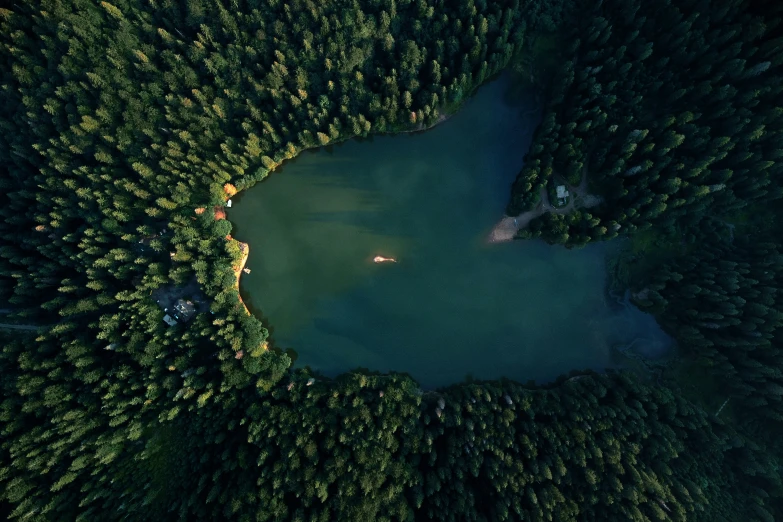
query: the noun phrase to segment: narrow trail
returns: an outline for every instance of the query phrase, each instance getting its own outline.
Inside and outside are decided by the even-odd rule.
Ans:
[[[45,328],[45,326],[35,325],[27,325],[5,324],[0,324],[0,329],[4,329],[23,330],[33,331]]]
[[[25,330],[30,331],[34,331],[45,327],[45,326],[25,324],[20,325],[18,324],[14,324],[0,323],[0,329]],[[0,315],[7,315],[12,313],[15,311],[12,309],[0,309]]]
[[[519,230],[525,229],[532,220],[548,212],[562,215],[569,214],[578,208],[590,208],[596,206],[602,202],[601,197],[587,193],[587,161],[582,169],[582,178],[579,185],[575,187],[566,184],[570,196],[568,204],[562,207],[556,208],[550,202],[548,193],[545,187],[541,187],[539,195],[540,202],[535,209],[524,212],[517,216],[505,216],[493,227],[488,240],[492,243],[510,241],[515,237]]]

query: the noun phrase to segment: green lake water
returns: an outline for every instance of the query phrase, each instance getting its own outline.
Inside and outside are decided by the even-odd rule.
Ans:
[[[531,240],[489,245],[485,238],[502,215],[513,183],[540,117],[534,94],[514,87],[507,75],[481,88],[453,118],[426,132],[350,141],[338,146],[304,153],[237,198],[229,216],[235,227],[234,237],[250,244],[249,273],[241,277],[241,292],[246,302],[268,322],[276,347],[294,349],[298,355],[297,365],[307,365],[330,376],[358,367],[381,371],[408,372],[427,388],[459,382],[469,375],[477,379],[504,378],[545,382],[574,369],[616,367],[621,359],[613,348],[630,345],[649,356],[661,355],[671,344],[652,317],[606,295],[606,245],[597,244],[575,251]],[[398,258],[398,264],[374,264],[371,259],[377,255]]]

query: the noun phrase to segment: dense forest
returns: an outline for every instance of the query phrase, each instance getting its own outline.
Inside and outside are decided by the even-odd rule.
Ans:
[[[521,235],[574,246],[639,230],[695,226],[703,219],[737,211],[758,202],[773,203],[781,197],[783,110],[778,105],[783,94],[780,14],[783,6],[770,2],[727,2],[716,8],[706,1],[684,0],[673,2],[637,3],[603,2],[575,35],[525,166],[515,182],[508,211],[513,216],[539,205],[540,188],[557,183],[577,186],[589,171],[589,188],[604,201],[600,206],[567,214],[546,213]]]
[[[0,513],[19,520],[681,520],[773,520],[783,517],[783,488],[774,440],[781,418],[779,244],[769,224],[741,228],[750,213],[761,215],[780,197],[781,69],[780,6],[761,2],[583,0],[579,2],[524,0],[341,0],[336,2],[224,0],[39,0],[0,7],[0,388]],[[566,215],[545,214],[519,235],[573,245],[654,229],[683,241],[682,252],[629,280],[636,303],[654,313],[688,353],[724,381],[743,408],[742,424],[726,422],[678,393],[678,385],[630,373],[573,373],[543,387],[527,387],[508,381],[469,383],[426,393],[408,376],[352,372],[331,380],[291,366],[291,358],[273,345],[266,325],[246,311],[238,294],[235,270],[242,253],[223,210],[227,197],[249,187],[304,149],[373,133],[426,128],[457,108],[480,84],[531,51],[538,34],[557,35],[568,57],[552,84],[550,102],[512,194],[509,215],[533,209],[543,189],[556,181],[579,186],[585,175],[602,204]],[[196,312],[187,324],[162,321],[178,298],[193,300]],[[724,237],[736,224],[748,237]]]
[[[696,357],[728,387],[732,398],[741,401],[743,412],[752,412],[748,421],[759,418],[766,424],[780,426],[783,415],[783,351],[779,350],[780,337],[783,326],[783,294],[781,286],[783,279],[783,259],[779,244],[738,239],[730,244],[702,244],[699,250],[661,266],[647,276],[646,284],[634,294],[635,301],[644,310],[650,311],[679,339],[682,347]]]

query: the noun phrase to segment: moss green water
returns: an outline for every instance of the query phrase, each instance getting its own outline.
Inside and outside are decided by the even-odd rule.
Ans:
[[[234,236],[252,245],[248,266],[253,272],[242,276],[241,289],[244,299],[271,323],[273,339],[280,348],[293,348],[299,355],[298,361],[330,376],[359,366],[373,370],[408,372],[427,387],[451,384],[467,377],[546,381],[573,369],[614,367],[618,359],[612,347],[631,344],[649,354],[664,352],[670,342],[652,318],[629,306],[620,306],[605,297],[605,245],[594,245],[575,252],[537,242],[487,243],[486,237],[505,207],[511,182],[520,168],[539,117],[533,95],[513,89],[507,76],[483,87],[453,118],[425,133],[375,137],[301,155],[240,196],[229,217],[236,226]],[[399,263],[374,264],[371,259],[377,255],[397,258]]]

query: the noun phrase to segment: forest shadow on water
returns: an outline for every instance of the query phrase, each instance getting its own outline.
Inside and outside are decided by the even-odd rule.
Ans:
[[[444,386],[470,378],[487,379],[506,377],[515,380],[545,382],[573,369],[607,369],[623,364],[616,348],[629,348],[650,358],[670,350],[671,342],[652,318],[622,299],[610,299],[605,291],[607,246],[599,243],[575,251],[534,241],[487,244],[487,234],[503,214],[511,185],[522,164],[541,114],[536,92],[515,86],[507,74],[481,88],[455,116],[428,132],[375,137],[303,153],[238,198],[230,214],[238,240],[250,243],[249,274],[241,276],[241,292],[250,309],[270,326],[274,346],[297,351],[298,363],[330,376],[358,367],[379,371],[408,372],[425,387]],[[396,258],[397,263],[372,263],[375,255]]]

